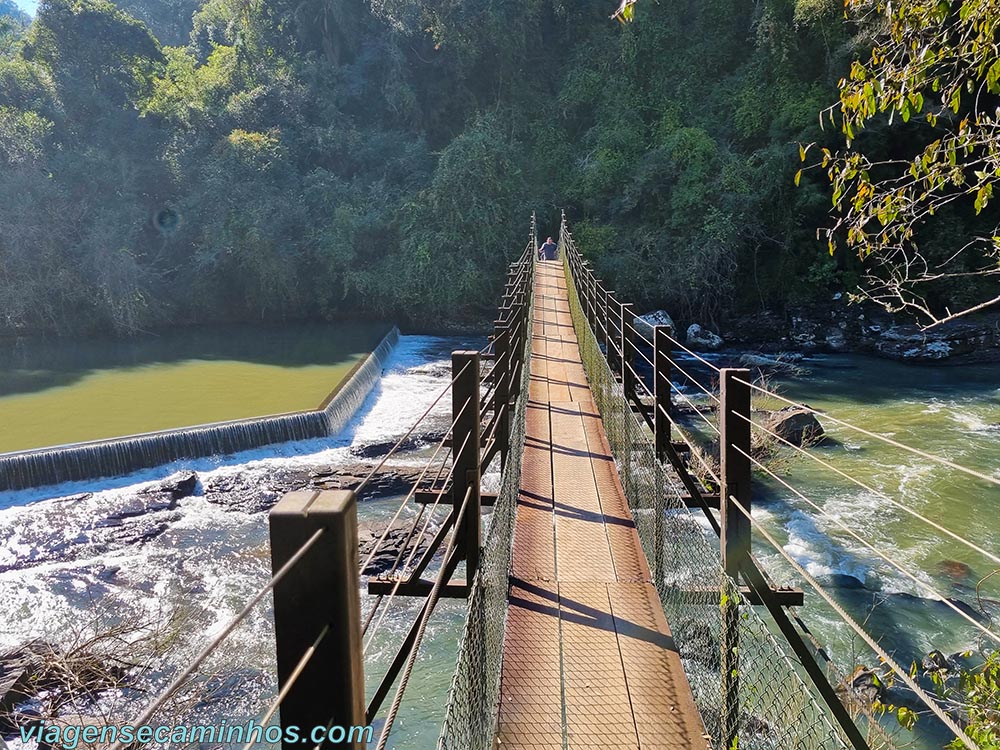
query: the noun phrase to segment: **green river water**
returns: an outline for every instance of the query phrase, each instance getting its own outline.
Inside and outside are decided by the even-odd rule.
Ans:
[[[977,583],[999,567],[995,561],[904,510],[909,509],[995,556],[1000,556],[1000,487],[868,436],[821,416],[828,440],[809,452],[869,489],[786,447],[774,473],[819,506],[819,512],[775,479],[755,474],[755,522],[769,531],[799,563],[830,588],[837,600],[907,667],[934,648],[949,654],[978,647],[981,634],[937,599],[934,593],[978,608]],[[1000,365],[915,366],[865,356],[819,356],[802,362],[807,372],[772,382],[784,397],[807,404],[837,419],[1000,480]],[[753,549],[778,579],[807,589],[803,616],[846,673],[858,662],[874,666],[878,662],[854,634],[758,534]],[[978,588],[996,625],[1000,609],[1000,578],[997,574]],[[940,747],[948,738],[925,721],[917,747]],[[754,408],[780,408],[784,403],[761,397]],[[885,560],[845,530],[845,525],[890,560]],[[892,562],[915,576],[916,582],[896,569]]]
[[[352,322],[339,324],[287,324],[279,326],[239,325],[203,327],[128,340],[60,340],[0,343],[0,453],[121,436],[219,421],[315,409],[366,353],[372,351],[389,327],[385,324]]]

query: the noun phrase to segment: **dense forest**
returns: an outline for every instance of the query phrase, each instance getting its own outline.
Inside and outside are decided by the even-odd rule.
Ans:
[[[832,103],[857,46],[839,0],[708,0],[640,4],[637,24],[615,24],[607,0],[568,5],[559,0],[217,0],[42,0],[31,23],[7,9],[0,35],[0,332],[131,333],[166,324],[370,314],[421,322],[475,321],[489,313],[506,263],[521,250],[530,211],[538,209],[542,232],[555,232],[559,207],[569,210],[577,239],[604,275],[643,307],[664,306],[683,320],[717,321],[735,313],[828,298],[857,274],[851,253],[828,254],[815,229],[830,222],[830,184],[812,172],[796,187],[800,142],[836,142],[839,131],[820,128],[819,112]]]

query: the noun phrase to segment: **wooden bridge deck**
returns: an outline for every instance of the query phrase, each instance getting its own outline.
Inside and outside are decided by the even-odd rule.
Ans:
[[[708,748],[708,742],[659,601],[585,375],[571,319],[562,262],[539,262],[535,290],[527,432],[514,538],[513,563],[503,657],[497,748],[642,748]]]

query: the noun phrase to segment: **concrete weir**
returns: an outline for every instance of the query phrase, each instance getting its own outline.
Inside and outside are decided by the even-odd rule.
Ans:
[[[354,415],[378,380],[385,364],[399,340],[399,330],[394,327],[372,352],[366,356],[316,410],[221,422],[97,441],[19,452],[0,454],[0,491],[10,491],[73,481],[119,476],[179,459],[232,453],[277,443],[331,436],[340,432]]]

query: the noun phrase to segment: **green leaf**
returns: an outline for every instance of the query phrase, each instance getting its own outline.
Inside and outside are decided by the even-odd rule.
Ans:
[[[901,706],[897,712],[897,719],[900,725],[907,730],[911,730],[915,724],[917,719],[917,714],[907,707]]]

